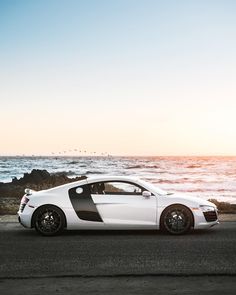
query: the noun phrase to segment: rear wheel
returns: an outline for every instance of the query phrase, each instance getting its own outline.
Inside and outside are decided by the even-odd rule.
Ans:
[[[186,206],[176,204],[165,209],[161,217],[161,229],[166,232],[177,235],[186,233],[190,230],[193,225],[193,217],[191,212]]]
[[[45,205],[39,208],[38,208],[34,215],[34,221],[33,223],[36,231],[41,234],[47,236],[52,236],[61,233],[65,226],[65,218],[63,212],[58,207],[51,205]]]

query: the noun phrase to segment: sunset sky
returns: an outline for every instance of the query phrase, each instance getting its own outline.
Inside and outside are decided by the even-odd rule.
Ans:
[[[49,155],[53,152],[75,149],[109,153],[115,155],[236,155],[236,1],[230,0],[114,0],[50,1],[0,0],[0,155],[32,154]]]

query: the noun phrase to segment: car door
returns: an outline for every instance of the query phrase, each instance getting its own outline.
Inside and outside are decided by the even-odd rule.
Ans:
[[[90,185],[91,195],[94,203],[105,225],[109,227],[128,228],[138,227],[139,228],[151,227],[156,227],[156,197],[152,193],[149,197],[145,197],[141,194],[145,189],[139,185],[131,182],[121,181],[107,181],[105,182],[94,183]]]

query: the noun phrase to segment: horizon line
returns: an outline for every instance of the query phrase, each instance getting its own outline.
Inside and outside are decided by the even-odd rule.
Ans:
[[[101,155],[103,154],[97,155],[92,155],[94,154],[88,155],[90,154],[86,155],[33,155],[35,154],[29,155],[24,155],[26,154],[20,155],[1,155],[0,153],[0,157],[10,157],[29,158],[45,157],[52,158],[57,158],[74,157],[78,158],[79,157],[91,157],[95,158],[102,157],[106,158],[111,157],[236,157],[236,155],[222,155],[218,154],[206,155],[200,155],[202,154],[196,155],[190,155],[192,154],[186,155],[120,155],[116,154],[116,155],[109,154]]]

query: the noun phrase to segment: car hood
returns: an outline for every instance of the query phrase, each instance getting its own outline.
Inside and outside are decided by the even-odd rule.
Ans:
[[[198,205],[203,205],[212,206],[216,208],[216,205],[213,203],[206,200],[202,198],[189,195],[187,194],[175,193],[171,194],[173,193],[169,194],[167,194],[166,197],[170,199],[181,200],[185,200],[190,201]]]

